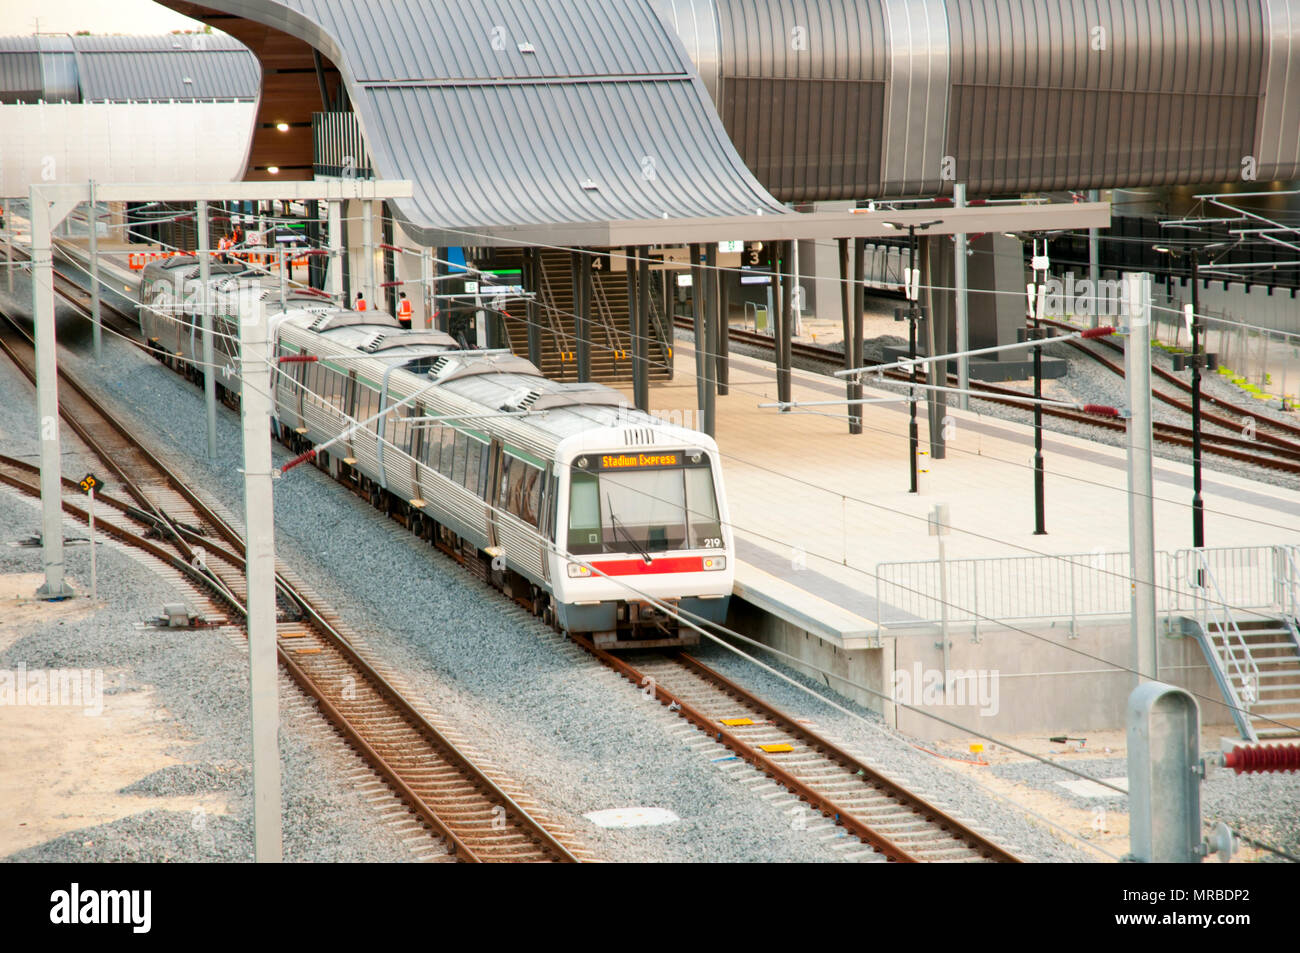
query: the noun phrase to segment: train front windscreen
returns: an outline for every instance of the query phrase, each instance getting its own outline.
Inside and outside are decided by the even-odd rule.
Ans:
[[[710,461],[704,453],[667,452],[590,455],[575,461],[570,486],[568,548],[572,554],[629,553],[645,555],[676,550],[713,549],[722,547],[722,534]]]

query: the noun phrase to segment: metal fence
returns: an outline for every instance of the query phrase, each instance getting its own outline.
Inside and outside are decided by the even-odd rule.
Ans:
[[[941,571],[947,574],[948,623],[967,622],[977,625],[1026,620],[1069,620],[1072,631],[1077,620],[1090,617],[1125,616],[1130,612],[1132,580],[1129,552],[1096,552],[1065,555],[946,560],[879,563],[876,567],[877,624],[884,628],[934,624],[941,621]],[[1300,599],[1300,547],[1260,546],[1157,552],[1155,580],[1158,612],[1168,616],[1195,610],[1197,569],[1208,567],[1217,584],[1216,596],[1233,609],[1286,611]]]

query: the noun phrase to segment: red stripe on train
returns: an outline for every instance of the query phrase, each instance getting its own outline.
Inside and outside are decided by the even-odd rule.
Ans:
[[[593,561],[589,564],[596,570],[612,576],[704,571],[704,557],[663,557],[653,559],[648,565],[642,558],[599,562]]]

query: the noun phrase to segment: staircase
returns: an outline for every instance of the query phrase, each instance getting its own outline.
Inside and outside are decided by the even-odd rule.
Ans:
[[[535,289],[537,322],[541,328],[541,370],[550,379],[576,382],[578,374],[573,295],[570,252],[544,249],[540,253],[540,272]],[[606,383],[632,382],[633,376],[632,335],[625,272],[595,272],[589,328],[591,337],[590,356],[591,380]],[[653,286],[651,296],[650,344],[648,353],[650,381],[669,380],[672,376],[670,327],[664,322]],[[504,323],[511,352],[528,358],[528,324],[524,303],[516,301]],[[522,265],[522,253],[516,250],[501,250],[495,259],[512,267]]]
[[[1283,611],[1275,617],[1239,621],[1220,590],[1202,551],[1194,551],[1189,576],[1194,599],[1194,618],[1184,619],[1184,625],[1197,639],[1244,740],[1252,742],[1300,737],[1300,632],[1297,628],[1295,590],[1300,583],[1300,572],[1280,575],[1287,590],[1279,594]],[[1279,547],[1278,559],[1291,561],[1290,570],[1296,569],[1295,547]]]

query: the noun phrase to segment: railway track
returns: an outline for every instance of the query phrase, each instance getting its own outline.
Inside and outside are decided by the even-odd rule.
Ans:
[[[689,656],[660,656],[632,663],[596,649],[580,637],[573,641],[641,687],[653,678],[658,699],[799,798],[811,810],[828,817],[864,845],[860,853],[899,862],[1018,862],[1013,854],[893,782],[836,745]],[[320,658],[329,647],[313,632],[304,632],[299,620],[288,619],[281,622],[282,649],[298,657],[290,661],[302,667],[325,667],[324,681],[337,683],[346,676],[329,668],[333,660]],[[218,562],[226,561],[242,569],[241,558],[233,550],[212,552]],[[76,304],[79,290],[74,286],[70,296]],[[242,597],[242,588],[236,581],[235,596]],[[0,480],[6,479],[0,465]]]
[[[521,793],[495,781],[400,693],[388,676],[359,655],[346,628],[303,584],[281,569],[276,571],[278,652],[280,666],[334,728],[382,779],[427,835],[463,862],[574,861],[580,857],[537,819]],[[120,541],[163,562],[207,593],[211,612],[242,621],[245,594],[243,540],[230,523],[204,502],[68,374],[60,372],[60,416],[124,486],[129,499],[96,495],[103,505],[97,524]],[[34,384],[34,359],[30,339],[6,316],[0,316],[0,349]],[[0,482],[39,497],[38,470],[25,462],[0,457]],[[63,509],[84,522],[88,515],[67,498]]]
[[[1202,396],[1207,400],[1242,417],[1236,421],[1212,412],[1202,411],[1203,421],[1241,434],[1248,416],[1254,421],[1255,440],[1209,430],[1202,433],[1202,451],[1262,468],[1300,475],[1300,442],[1288,438],[1300,435],[1300,427],[1264,418],[1254,418],[1249,412],[1223,401]],[[1124,422],[1061,408],[1044,406],[1043,415],[1117,433],[1127,430]],[[1011,398],[1026,396],[1024,392],[1012,388],[972,381],[973,398],[1025,410],[1027,404]],[[840,370],[843,366],[843,356],[840,351],[801,342],[792,342],[792,355]],[[1153,422],[1153,438],[1159,442],[1188,449],[1192,447],[1192,429],[1177,424]],[[773,338],[733,327],[729,332],[731,339],[767,350],[773,349]],[[1069,342],[1122,377],[1124,369],[1080,342]],[[1153,390],[1153,397],[1190,414],[1190,404],[1159,390]],[[1191,386],[1161,368],[1152,368],[1155,374],[1189,392]],[[894,381],[910,380],[908,373],[896,370],[883,373],[885,377]],[[678,327],[692,329],[690,321],[675,318]],[[1104,345],[1122,352],[1119,346],[1099,338]],[[1078,330],[1070,325],[1048,322],[1066,330]],[[917,377],[920,382],[927,382],[927,376],[923,368]],[[958,378],[950,373],[949,384],[955,385]]]
[[[1013,854],[894,782],[779,709],[686,653],[649,655],[634,659],[607,653],[580,636],[570,636],[576,643],[643,691],[652,691],[658,700],[800,799],[809,809],[833,820],[874,852],[893,862],[1020,862]]]

